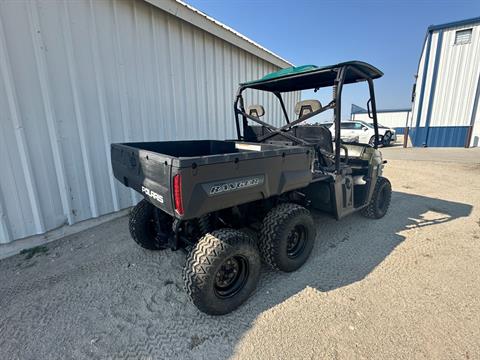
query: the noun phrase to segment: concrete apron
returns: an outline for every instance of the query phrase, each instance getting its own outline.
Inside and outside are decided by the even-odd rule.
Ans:
[[[94,227],[115,219],[128,215],[130,208],[127,208],[114,213],[104,215],[97,218],[90,219],[71,225],[65,225],[42,234],[36,235],[13,241],[9,243],[0,245],[0,260],[17,254],[23,250],[43,245],[62,238],[66,236],[72,235]]]

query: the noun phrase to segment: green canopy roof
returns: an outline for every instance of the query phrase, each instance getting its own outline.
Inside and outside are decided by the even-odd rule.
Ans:
[[[256,81],[262,81],[269,80],[281,77],[288,75],[297,74],[304,72],[307,72],[313,70],[318,69],[318,66],[314,65],[304,65],[296,67],[294,66],[288,68],[282,69],[275,72],[270,73],[264,76],[260,79]],[[251,81],[251,82],[255,82],[255,81]]]
[[[333,65],[320,67],[313,65],[306,65],[295,67],[286,68],[266,75],[258,80],[251,81],[240,84],[241,87],[276,92],[285,92],[310,89],[332,86],[336,78],[337,70],[342,67],[348,67],[350,71],[346,71],[345,84],[361,81],[370,78],[375,79],[380,77],[384,74],[380,70],[367,63],[358,61],[350,61]],[[358,69],[362,75],[351,69]]]

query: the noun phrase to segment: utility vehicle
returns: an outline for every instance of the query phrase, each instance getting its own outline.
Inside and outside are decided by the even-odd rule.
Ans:
[[[364,62],[352,61],[331,66],[319,67],[310,65],[285,69],[267,75],[260,79],[240,84],[234,103],[237,140],[204,140],[126,143],[110,145],[114,176],[125,185],[141,193],[145,198],[131,210],[129,225],[131,236],[142,247],[153,250],[170,249],[185,249],[188,253],[183,273],[186,292],[199,310],[209,314],[226,314],[241,305],[256,288],[262,261],[275,270],[292,272],[304,264],[312,251],[316,236],[316,225],[310,212],[311,208],[331,213],[337,220],[358,210],[369,218],[382,218],[387,211],[391,197],[391,186],[388,180],[381,176],[384,162],[377,148],[378,134],[373,80],[384,75],[380,70]],[[341,97],[344,85],[361,81],[368,82],[370,98],[367,104],[374,126],[375,140],[373,144],[345,143],[340,138]],[[261,120],[265,112],[261,105],[245,106],[243,94],[246,89],[270,92],[278,98],[286,122],[278,128]],[[295,107],[296,119],[290,119],[281,95],[287,92],[333,87],[333,98],[325,107],[317,100],[300,101]],[[329,109],[333,110],[336,133],[333,142],[331,132],[324,126],[299,126],[302,122]]]

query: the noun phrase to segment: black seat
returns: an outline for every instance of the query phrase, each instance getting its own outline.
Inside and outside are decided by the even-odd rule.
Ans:
[[[333,143],[332,134],[328,128],[322,125],[304,125],[302,126],[298,126],[294,128],[295,136],[311,144],[313,144],[316,150],[319,163],[322,167],[327,168],[334,166]],[[322,108],[320,101],[313,99],[311,100],[304,100],[297,103],[295,107],[295,112],[298,116],[299,119],[309,113],[316,112]]]
[[[265,129],[263,126],[255,125],[250,125],[245,128],[244,141],[257,142],[260,137],[264,135]],[[264,117],[265,111],[262,105],[249,105],[246,111],[250,116],[257,118]]]
[[[333,142],[331,133],[329,129],[324,126],[320,125],[306,125],[304,126],[298,126],[294,128],[295,132],[295,136],[308,142],[317,145],[322,149],[330,153],[333,153]]]

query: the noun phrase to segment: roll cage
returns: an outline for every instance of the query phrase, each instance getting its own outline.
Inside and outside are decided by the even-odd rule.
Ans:
[[[276,135],[280,135],[299,145],[314,145],[289,133],[293,127],[329,109],[334,109],[335,139],[335,172],[339,174],[341,157],[340,152],[342,144],[340,136],[341,108],[342,89],[345,84],[367,81],[370,97],[367,103],[368,115],[373,121],[375,137],[374,148],[378,147],[378,125],[373,80],[383,76],[382,72],[373,66],[364,62],[356,61],[351,61],[329,66],[319,67],[311,65],[283,69],[275,73],[269,74],[258,80],[243,83],[239,86],[234,103],[235,120],[238,140],[244,140],[249,120],[267,128],[270,132],[260,137],[257,141],[262,142]],[[242,93],[247,89],[254,89],[273,93],[278,99],[286,121],[285,125],[278,127],[274,126],[246,113]],[[332,100],[325,106],[313,112],[308,113],[293,121],[290,121],[281,93],[313,89],[317,90],[324,87],[333,87],[333,93]],[[240,118],[242,118],[242,132],[240,124]]]

